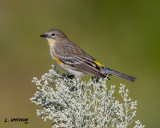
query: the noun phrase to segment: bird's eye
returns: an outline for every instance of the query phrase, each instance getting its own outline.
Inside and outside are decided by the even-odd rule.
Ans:
[[[53,38],[55,35],[55,33],[52,33]]]

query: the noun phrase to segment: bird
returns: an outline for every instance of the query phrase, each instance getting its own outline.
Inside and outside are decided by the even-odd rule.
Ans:
[[[89,74],[95,77],[105,78],[106,77],[109,75],[111,75],[119,77],[127,80],[133,82],[137,79],[136,78],[122,73],[109,68],[103,65],[87,53],[81,48],[76,44],[69,39],[61,30],[55,29],[50,29],[40,36],[46,39],[48,43],[50,51],[50,54],[55,63],[61,68],[71,74],[75,76],[77,80],[77,82],[80,82],[81,78],[84,74]]]

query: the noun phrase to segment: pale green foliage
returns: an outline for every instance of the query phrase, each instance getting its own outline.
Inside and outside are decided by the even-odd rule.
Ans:
[[[76,79],[70,79],[58,73],[54,66],[54,69],[49,70],[49,73],[44,73],[39,81],[35,76],[32,82],[35,82],[38,90],[30,100],[37,105],[41,105],[43,110],[37,110],[37,115],[40,116],[44,120],[48,119],[53,121],[53,127],[56,128],[62,127],[69,128],[108,128],[125,128],[133,122],[133,119],[136,115],[136,111],[137,101],[132,101],[128,96],[129,90],[125,89],[125,85],[120,84],[119,93],[122,98],[123,102],[121,104],[114,96],[115,86],[110,86],[106,84],[107,79],[101,79],[97,80],[96,78],[91,79],[87,82],[76,83]],[[139,121],[135,121],[135,125],[134,128],[145,128]],[[76,86],[77,89],[71,93],[70,89],[72,86]]]

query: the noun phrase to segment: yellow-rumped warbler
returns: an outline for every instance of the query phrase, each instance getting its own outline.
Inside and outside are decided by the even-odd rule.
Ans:
[[[78,83],[80,80],[82,75],[85,74],[90,74],[97,77],[101,77],[103,78],[107,76],[105,75],[112,75],[120,77],[130,81],[134,82],[136,78],[134,77],[129,76],[106,67],[101,64],[92,57],[89,55],[82,49],[77,45],[68,39],[66,35],[61,31],[56,29],[51,29],[44,33],[41,37],[44,37],[48,42],[52,59],[64,70],[76,76]]]

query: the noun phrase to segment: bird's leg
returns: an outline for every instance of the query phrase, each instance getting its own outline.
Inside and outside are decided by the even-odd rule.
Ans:
[[[93,77],[91,79],[97,82],[98,82],[100,78],[95,76],[91,76]]]
[[[76,84],[72,86],[71,86],[69,90],[72,92],[77,91],[77,87],[78,83],[76,79]]]
[[[70,92],[77,91],[77,89],[81,89],[78,87],[81,86],[77,84],[80,82],[81,78],[80,76],[76,76],[76,81],[75,85],[74,85],[68,90],[72,91]],[[83,90],[83,87],[82,88]]]
[[[105,78],[107,78],[107,80],[110,80],[109,76],[113,76],[109,74],[108,76],[107,74]]]
[[[77,91],[77,85],[78,83],[76,79],[76,84],[70,87],[69,91],[73,92],[76,91]],[[67,78],[73,79],[74,77],[74,75],[70,75],[67,71]]]
[[[96,82],[99,82],[99,79],[101,78],[97,77],[96,78]]]
[[[73,79],[74,77],[74,75],[70,75],[67,71],[67,78]]]
[[[91,79],[94,80],[95,78],[95,76],[92,76]]]

